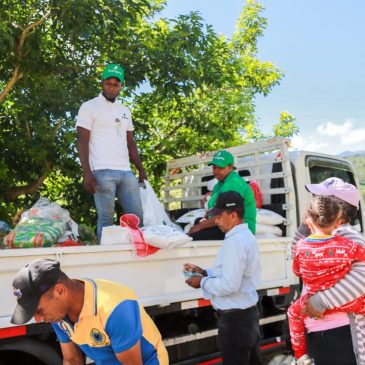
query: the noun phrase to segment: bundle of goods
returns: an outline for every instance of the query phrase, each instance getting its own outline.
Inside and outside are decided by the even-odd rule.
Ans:
[[[281,237],[283,233],[281,228],[277,226],[283,223],[286,219],[279,214],[275,212],[266,209],[257,209],[256,228],[256,236],[262,238]]]
[[[192,241],[192,238],[187,235],[180,230],[173,227],[162,225],[154,225],[156,226],[142,227],[141,229],[143,233],[144,239],[148,244],[160,248],[169,248],[178,247],[183,245],[188,242]]]
[[[34,216],[28,218],[22,219],[14,229],[5,238],[5,245],[9,248],[21,248],[44,247],[49,247],[55,244],[59,238],[66,232],[66,225],[67,221],[63,219],[52,219]]]
[[[9,248],[20,248],[43,247],[47,247],[52,246],[62,239],[66,232],[68,227],[68,222],[71,221],[68,211],[62,208],[57,203],[52,203],[46,198],[40,198],[32,207],[30,210],[26,211],[22,214],[19,222],[16,226],[4,239],[4,244]]]

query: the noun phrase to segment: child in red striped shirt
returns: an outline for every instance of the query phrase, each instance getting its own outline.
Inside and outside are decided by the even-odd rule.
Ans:
[[[365,249],[353,241],[340,236],[333,236],[332,232],[341,224],[341,208],[337,198],[333,196],[315,196],[309,204],[307,210],[307,223],[313,234],[301,240],[294,247],[293,272],[303,280],[305,292],[288,310],[288,316],[291,340],[296,364],[309,365],[313,363],[306,353],[304,318],[307,316],[303,313],[308,297],[319,291],[327,289],[335,284],[349,272],[354,261],[365,261]],[[336,312],[348,312],[365,314],[365,295],[355,300],[332,310],[327,310],[324,314]]]

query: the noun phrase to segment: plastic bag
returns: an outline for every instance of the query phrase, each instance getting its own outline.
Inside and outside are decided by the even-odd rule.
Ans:
[[[30,209],[24,212],[21,216],[21,220],[31,217],[35,216],[44,218],[55,219],[62,219],[68,221],[70,218],[69,212],[65,209],[61,208],[57,203],[51,203],[46,197],[41,197]]]
[[[125,244],[132,244],[133,240],[132,235],[130,231],[127,227],[115,226],[106,226],[108,227],[103,227],[102,232],[100,243],[100,245],[104,245]]]
[[[161,225],[165,225],[172,226],[173,224],[161,204],[149,182],[144,180],[145,187],[140,187],[140,192],[142,204],[143,214],[143,226]]]
[[[4,242],[8,248],[24,248],[45,247],[49,247],[55,244],[59,238],[66,232],[66,221],[62,219],[51,219],[34,216],[32,217],[22,219],[14,229],[5,237]]]
[[[142,230],[145,240],[147,243],[160,248],[168,248],[177,247],[182,245],[192,240],[192,238],[180,231],[173,227],[159,225],[156,226],[142,227],[141,231]]]
[[[251,180],[249,183],[250,186],[254,193],[255,203],[256,201],[256,208],[261,208],[263,203],[263,199],[261,190],[259,184],[256,180]]]
[[[127,227],[129,230],[133,241],[133,245],[137,255],[138,256],[144,257],[151,254],[155,253],[160,248],[154,247],[148,244],[145,240],[142,231],[138,228],[139,219],[136,215],[132,214],[125,214],[120,217],[120,225],[123,227]]]

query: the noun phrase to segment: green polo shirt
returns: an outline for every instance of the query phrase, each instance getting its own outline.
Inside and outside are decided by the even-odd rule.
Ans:
[[[224,192],[233,191],[237,192],[241,195],[244,200],[244,222],[247,223],[249,228],[254,235],[256,231],[256,204],[253,191],[247,182],[235,171],[231,171],[222,182],[220,181],[215,185],[213,190],[212,195],[208,202],[208,208],[210,209],[214,207],[216,201],[219,194]]]

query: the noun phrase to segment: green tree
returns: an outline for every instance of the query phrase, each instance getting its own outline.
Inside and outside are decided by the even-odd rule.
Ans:
[[[66,0],[62,2],[41,0],[18,1],[0,0],[0,25],[0,44],[2,51],[0,58],[0,219],[8,218],[19,206],[27,206],[41,194],[61,202],[77,221],[93,221],[93,199],[83,191],[75,147],[74,119],[81,103],[99,93],[98,75],[107,62],[120,63],[126,70],[126,84],[122,95],[133,111],[136,139],[147,171],[156,185],[160,184],[166,160],[194,153],[238,144],[244,142],[246,131],[255,128],[255,96],[259,93],[266,95],[278,84],[283,74],[276,66],[269,62],[261,62],[257,57],[257,41],[264,31],[267,21],[261,16],[262,6],[253,0],[248,0],[237,23],[236,32],[231,40],[218,34],[195,12],[172,19],[155,19],[164,4],[164,0]]]

